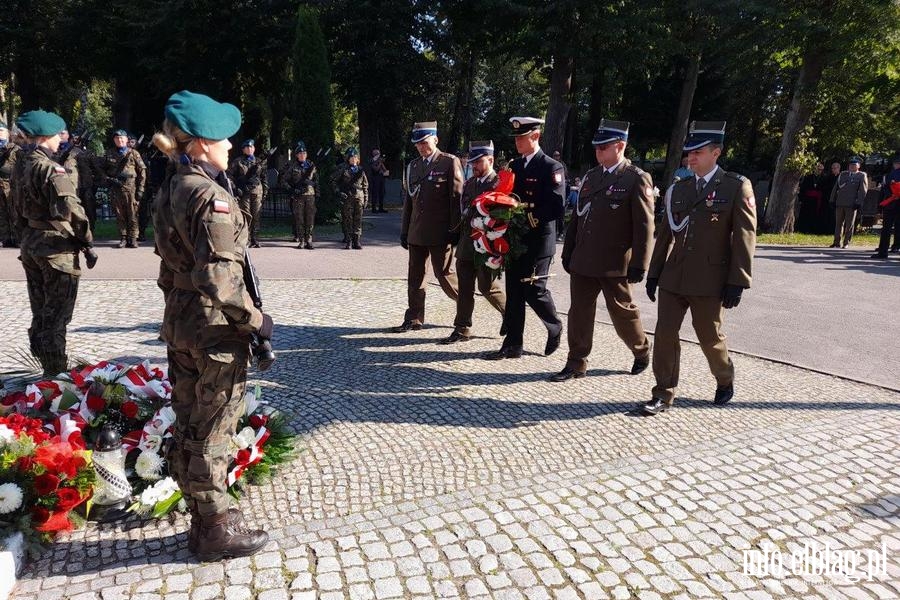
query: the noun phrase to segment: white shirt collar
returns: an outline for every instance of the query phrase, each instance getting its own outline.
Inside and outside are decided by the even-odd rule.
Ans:
[[[538,147],[535,151],[530,154],[524,156],[525,162],[525,166],[527,166],[531,159],[540,151],[540,147]]]
[[[623,163],[625,159],[624,158],[621,160],[613,166],[604,170],[608,173],[611,173],[617,170],[622,163]]]
[[[713,170],[708,173],[708,174],[701,178],[700,176],[696,176],[696,180],[704,179],[704,185],[708,183],[713,177],[719,168],[717,164],[716,164]]]

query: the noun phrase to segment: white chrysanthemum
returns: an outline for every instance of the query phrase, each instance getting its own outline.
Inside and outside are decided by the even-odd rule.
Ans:
[[[135,472],[143,479],[149,481],[155,481],[160,479],[163,466],[164,466],[164,459],[154,451],[144,451],[139,454],[135,464]]]
[[[14,483],[9,482],[0,485],[0,514],[8,514],[18,509],[22,506],[23,498],[23,493],[20,487]]]
[[[17,438],[16,434],[4,424],[0,424],[0,446],[2,446],[12,442]]]
[[[172,477],[166,477],[145,489],[139,496],[139,501],[142,505],[149,506],[154,506],[157,502],[170,498],[174,492],[179,491],[179,487]]]

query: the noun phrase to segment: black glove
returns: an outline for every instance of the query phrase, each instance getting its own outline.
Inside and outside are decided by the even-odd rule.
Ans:
[[[266,340],[271,340],[273,332],[274,324],[273,320],[270,315],[262,312],[262,323],[259,328],[258,335],[261,339]]]
[[[644,279],[645,270],[634,267],[629,267],[627,270],[627,282],[630,284],[634,284],[639,283]]]
[[[400,239],[400,244],[403,249],[408,250],[409,248],[407,235],[405,234],[401,234]]]
[[[722,303],[724,308],[728,309],[733,308],[738,306],[740,302],[742,293],[744,288],[738,285],[726,284],[722,294]]]
[[[87,247],[82,250],[85,258],[86,265],[88,269],[93,269],[97,262],[98,256],[92,247]]]
[[[454,231],[449,231],[446,237],[447,243],[452,246],[456,246],[460,240],[460,233],[458,229]]]
[[[646,289],[647,295],[651,302],[656,302],[656,293],[658,285],[658,278],[648,278],[646,282]]]

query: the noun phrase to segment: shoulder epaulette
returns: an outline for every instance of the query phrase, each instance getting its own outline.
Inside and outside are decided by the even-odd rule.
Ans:
[[[635,173],[639,176],[643,176],[646,172],[636,165],[632,163],[626,165],[626,169],[631,171]]]
[[[736,179],[742,182],[747,181],[746,177],[738,173],[734,172],[730,172],[726,171],[726,176]]]

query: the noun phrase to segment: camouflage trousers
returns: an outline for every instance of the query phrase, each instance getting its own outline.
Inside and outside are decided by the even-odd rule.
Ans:
[[[294,220],[295,229],[297,236],[301,242],[311,242],[315,220],[316,210],[316,199],[314,195],[303,195],[291,199],[291,207]]]
[[[120,238],[126,238],[132,241],[136,240],[138,233],[138,213],[139,205],[135,190],[124,188],[114,187],[110,189],[110,198],[113,209],[116,215],[117,224]]]
[[[362,230],[362,217],[364,206],[364,199],[351,196],[344,200],[342,206],[342,227],[345,235],[356,236],[361,236]]]
[[[260,223],[262,204],[262,187],[257,187],[244,191],[238,200],[240,208],[245,218],[248,228],[251,243],[257,240],[260,227]]]
[[[228,509],[230,498],[227,492],[227,476],[232,456],[228,445],[245,410],[244,395],[250,354],[248,342],[220,342],[217,346],[203,349],[181,350],[168,347],[169,375],[173,385],[172,406],[176,416],[174,442],[168,456],[171,472],[189,504],[196,501],[199,514],[204,517],[222,513]]]
[[[45,375],[55,375],[65,370],[67,365],[66,348],[66,329],[72,318],[78,289],[79,276],[54,269],[46,258],[32,256],[24,253],[20,258],[26,274],[28,295],[32,314],[32,321],[28,332],[31,352],[39,359],[44,369]]]
[[[0,179],[0,242],[17,242],[17,237],[15,227],[15,210],[12,204],[10,184],[9,180],[4,179]]]

